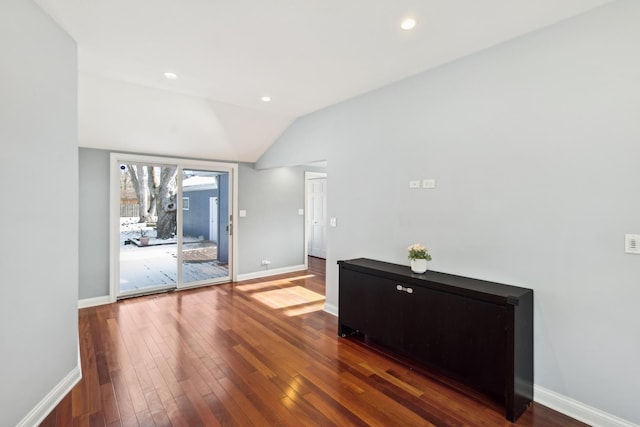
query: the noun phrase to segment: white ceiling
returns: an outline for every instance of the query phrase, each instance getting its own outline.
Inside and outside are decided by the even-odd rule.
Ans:
[[[612,0],[108,0],[35,0],[78,44],[80,146],[226,160],[255,161],[295,118],[587,11]],[[407,32],[399,28],[400,20],[411,15],[419,22],[414,30]],[[165,71],[175,72],[179,78],[170,82],[162,76]],[[272,96],[272,102],[264,103],[259,99],[264,95]]]

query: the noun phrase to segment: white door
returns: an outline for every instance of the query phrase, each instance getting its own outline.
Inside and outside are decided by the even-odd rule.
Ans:
[[[308,251],[309,255],[321,258],[326,258],[326,233],[327,221],[326,186],[327,178],[316,178],[308,180],[308,208],[309,217],[308,236]]]
[[[218,239],[218,197],[210,197],[209,202],[209,240],[217,243]]]

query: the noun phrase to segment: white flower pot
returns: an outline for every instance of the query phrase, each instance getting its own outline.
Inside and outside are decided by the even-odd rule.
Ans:
[[[414,259],[412,260],[411,261],[411,270],[415,273],[421,274],[427,271],[427,260],[425,259]]]

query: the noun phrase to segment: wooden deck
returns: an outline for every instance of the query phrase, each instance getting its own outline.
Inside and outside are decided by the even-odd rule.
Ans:
[[[147,246],[125,245],[120,248],[120,292],[137,291],[142,291],[159,286],[173,285],[177,283],[178,268],[177,257],[177,244],[173,242],[167,243],[157,243]],[[228,264],[217,261],[217,244],[207,241],[195,240],[185,244],[183,250],[182,278],[184,283],[188,283],[221,278],[229,276]]]
[[[311,258],[310,270],[274,277],[131,299],[108,305],[79,310],[83,379],[41,426],[429,426],[508,426],[501,408],[473,392],[434,375],[422,375],[355,342],[337,337],[337,319],[321,310],[324,300],[324,261]],[[534,402],[516,424],[522,426],[573,426],[584,425]]]

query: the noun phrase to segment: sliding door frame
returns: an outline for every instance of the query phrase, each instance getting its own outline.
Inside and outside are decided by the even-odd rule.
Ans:
[[[178,166],[178,191],[176,200],[178,204],[177,225],[178,248],[181,249],[182,233],[181,229],[182,225],[182,180],[181,174],[183,169],[200,169],[227,172],[229,176],[230,191],[229,204],[230,221],[229,256],[229,280],[237,281],[237,251],[238,185],[238,164],[221,162],[132,154],[113,152],[110,156],[110,205],[109,209],[110,263],[110,292],[109,296],[110,302],[115,302],[119,296],[120,280],[120,179],[119,165],[123,163],[146,163],[169,164]],[[178,254],[178,280],[176,284],[176,289],[185,289],[200,286],[207,286],[209,283],[182,286],[182,255],[180,250]]]

